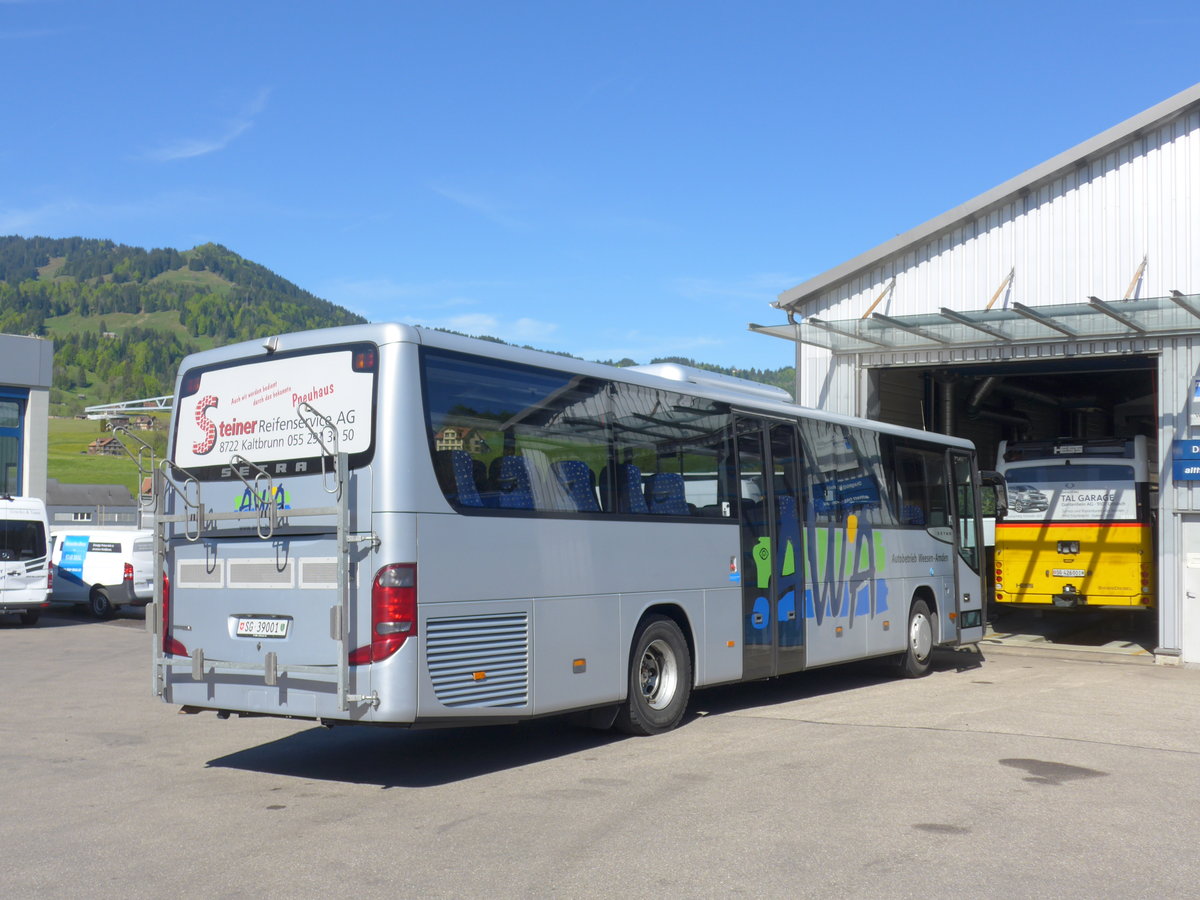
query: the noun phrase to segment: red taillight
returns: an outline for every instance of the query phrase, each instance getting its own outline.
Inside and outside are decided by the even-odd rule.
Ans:
[[[53,575],[54,565],[48,562],[47,565],[47,590],[52,592],[53,586]]]
[[[373,582],[371,596],[372,610],[371,643],[353,650],[349,655],[349,665],[363,665],[384,660],[394,654],[404,643],[407,638],[417,634],[416,564],[393,564],[380,569]]]
[[[197,373],[189,373],[182,378],[179,394],[181,398],[189,396],[198,392],[201,380],[201,375]]]
[[[131,563],[125,563],[123,571],[123,580],[127,582],[132,582],[134,578],[134,570]]]
[[[162,623],[162,649],[165,654],[183,656],[189,655],[185,646],[180,642],[172,637],[171,632],[170,603],[170,582],[165,571],[162,576],[162,592],[161,601]]]

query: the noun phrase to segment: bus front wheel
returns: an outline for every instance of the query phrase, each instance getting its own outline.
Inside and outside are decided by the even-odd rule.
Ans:
[[[668,617],[656,615],[648,618],[641,625],[634,640],[630,661],[628,695],[616,718],[616,727],[623,732],[634,735],[649,735],[663,733],[677,726],[685,714],[692,687],[692,665],[687,643],[677,624]]]
[[[901,659],[901,673],[907,677],[918,677],[924,675],[929,671],[932,655],[934,635],[934,622],[927,602],[923,599],[915,599],[911,606],[908,621],[906,649]]]

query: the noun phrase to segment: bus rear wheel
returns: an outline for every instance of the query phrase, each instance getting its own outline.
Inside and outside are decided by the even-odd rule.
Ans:
[[[91,591],[89,597],[89,609],[91,613],[95,618],[103,620],[112,618],[115,614],[115,607],[113,606],[106,590],[100,587],[94,587]]]
[[[907,677],[920,677],[929,671],[933,649],[934,631],[934,622],[927,602],[923,599],[915,599],[911,605],[908,621],[906,649],[900,661],[901,673]]]
[[[628,695],[617,716],[615,724],[620,731],[633,735],[649,735],[663,733],[677,726],[685,714],[692,688],[692,665],[687,643],[677,624],[667,616],[655,615],[644,620],[635,636],[630,662]]]
[[[29,627],[36,625],[40,616],[40,610],[27,610],[19,613],[19,621],[22,626]]]

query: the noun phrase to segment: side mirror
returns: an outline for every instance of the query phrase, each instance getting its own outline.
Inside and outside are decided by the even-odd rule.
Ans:
[[[1003,519],[1007,513],[1008,509],[1006,482],[1001,474],[992,470],[981,470],[980,474],[982,486],[992,488],[995,498],[995,516],[997,520]]]

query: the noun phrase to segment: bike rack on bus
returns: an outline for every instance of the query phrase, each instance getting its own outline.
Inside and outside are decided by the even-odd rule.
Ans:
[[[333,450],[331,452],[318,431],[313,428],[311,422],[302,415],[299,415],[300,420],[323,451],[321,456],[322,472],[322,484],[327,494],[341,491],[341,479],[336,470],[334,474],[334,486],[332,490],[327,485],[326,459],[327,455],[334,460],[335,464],[341,459],[338,450],[338,435],[336,427],[330,419],[319,412],[309,402],[303,402],[297,407],[298,413],[309,412],[313,420],[320,422],[322,433],[327,427],[332,435]]]
[[[330,608],[330,636],[337,644],[336,678],[339,710],[345,712],[354,704],[379,705],[379,694],[362,695],[349,693],[349,613],[351,606],[350,547],[365,542],[377,549],[380,539],[373,533],[351,533],[348,481],[348,455],[338,449],[338,434],[331,420],[306,402],[298,407],[298,417],[321,449],[322,485],[326,493],[335,495],[335,505],[286,510],[287,520],[333,515],[336,521],[338,602]],[[230,458],[231,469],[256,498],[254,511],[205,512],[201,503],[199,479],[168,460],[161,461],[155,490],[157,530],[156,557],[160,573],[165,567],[167,525],[182,524],[184,538],[193,543],[220,523],[254,518],[254,532],[260,540],[271,540],[280,524],[279,508],[273,479],[263,467],[239,455]],[[279,664],[275,652],[268,652],[262,664],[206,658],[202,648],[195,648],[189,657],[166,656],[158,639],[154,641],[154,692],[161,697],[169,671],[188,668],[193,680],[202,681],[207,671],[247,671],[262,674],[266,685],[276,686],[280,676],[291,674],[330,677],[332,666]],[[155,614],[147,617],[147,626],[156,636],[163,631],[160,577],[155,584]],[[165,508],[168,492],[179,496],[183,512],[168,515]],[[332,449],[322,436],[327,428],[332,437]],[[240,471],[239,467],[255,471],[252,480]],[[182,475],[182,488],[171,475]],[[195,500],[189,494],[190,486],[195,485]],[[258,488],[265,482],[267,489],[265,495]],[[320,423],[315,430],[309,419]]]

